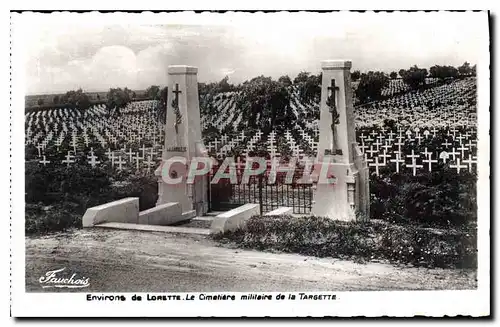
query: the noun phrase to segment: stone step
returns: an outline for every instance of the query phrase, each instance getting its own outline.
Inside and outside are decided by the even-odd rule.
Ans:
[[[185,221],[181,222],[178,224],[176,224],[176,226],[190,228],[205,228],[209,229],[212,223],[213,219],[213,217],[195,217],[190,220]]]
[[[208,221],[212,221],[214,220],[214,216],[203,216],[201,217],[193,217],[192,220]]]
[[[130,230],[147,231],[154,232],[177,233],[189,234],[208,235],[210,234],[210,229],[206,228],[193,227],[184,225],[171,226],[149,225],[126,223],[109,222],[96,225],[94,227],[106,228],[119,229]]]
[[[212,212],[207,212],[205,215],[205,216],[214,217],[226,211],[210,211]]]

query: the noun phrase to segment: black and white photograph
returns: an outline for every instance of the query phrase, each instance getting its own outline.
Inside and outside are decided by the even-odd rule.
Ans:
[[[11,12],[12,236],[13,316],[172,316],[176,317],[307,316],[419,316],[489,315],[490,271],[490,92],[489,15],[488,11],[380,12],[84,12]]]

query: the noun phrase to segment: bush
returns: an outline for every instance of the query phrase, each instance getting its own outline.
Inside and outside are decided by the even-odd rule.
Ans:
[[[239,108],[244,112],[248,113],[249,117],[247,117],[249,127],[254,128],[269,129],[280,124],[288,116],[287,114],[290,110],[291,95],[288,89],[282,83],[275,81],[270,77],[258,76],[244,83],[241,87],[241,91],[236,100],[236,107]]]
[[[475,173],[465,173],[458,175],[445,166],[434,172],[423,172],[414,177],[410,172],[391,173],[384,177],[373,174],[370,178],[371,208],[371,218],[382,219],[390,222],[419,224],[424,227],[448,226],[461,227],[470,225],[474,226],[477,222],[476,187],[477,178]]]
[[[66,94],[62,95],[60,99],[59,100],[60,103],[64,104],[69,107],[75,109],[84,110],[88,109],[91,105],[91,102],[88,95],[84,93],[82,89],[79,89],[75,91],[74,90],[66,92]]]
[[[382,72],[373,72],[371,71],[366,74],[364,72],[360,77],[360,81],[358,86],[354,94],[359,98],[361,102],[373,101],[381,98],[381,93],[383,88],[388,86],[389,82],[389,78]]]
[[[103,168],[93,168],[84,163],[78,163],[71,166],[46,167],[39,165],[36,161],[26,162],[25,182],[26,198],[26,203],[36,203],[41,202],[48,205],[52,203],[70,199],[74,195],[86,195],[90,197],[98,197],[110,190],[111,185],[107,171]]]
[[[81,228],[81,216],[70,203],[65,205],[59,204],[51,206],[44,206],[41,204],[26,204],[25,229],[26,235],[60,231],[75,227]]]
[[[62,230],[72,227],[81,227],[81,219],[88,208],[112,201],[128,197],[139,197],[139,210],[144,210],[155,207],[158,195],[158,185],[156,176],[143,174],[131,174],[125,171],[117,172],[105,166],[93,168],[84,163],[78,162],[69,167],[62,166],[50,167],[44,167],[35,162],[26,162],[26,182],[25,186],[26,194],[26,234],[43,233]]]
[[[415,65],[407,70],[402,69],[399,71],[399,75],[401,76],[403,80],[410,88],[415,89],[419,88],[420,87],[425,86],[426,82],[425,80],[428,74],[428,73],[426,69],[422,69]]]
[[[311,256],[361,260],[383,259],[394,263],[411,264],[418,266],[433,267],[446,267],[475,268],[477,264],[476,230],[459,231],[451,229],[440,230],[411,226],[402,226],[380,222],[344,222],[318,217],[301,217],[281,216],[277,217],[255,216],[248,221],[246,229],[214,235],[215,239],[221,242],[231,242],[241,247],[262,250],[270,250],[297,253]]]
[[[124,181],[113,184],[112,189],[108,195],[108,201],[102,201],[105,202],[122,199],[128,197],[139,197],[139,210],[146,210],[155,206],[158,198],[158,184],[156,176],[138,175],[131,175]]]

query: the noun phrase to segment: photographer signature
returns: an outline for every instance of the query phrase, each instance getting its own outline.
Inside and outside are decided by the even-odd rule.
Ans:
[[[83,277],[79,278],[75,272],[68,279],[68,277],[57,275],[66,269],[65,267],[60,269],[49,271],[44,276],[40,277],[39,281],[43,288],[55,287],[60,288],[82,288],[87,287],[90,285],[88,277]]]

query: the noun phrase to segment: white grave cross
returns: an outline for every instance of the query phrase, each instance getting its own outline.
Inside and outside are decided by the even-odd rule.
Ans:
[[[430,173],[432,170],[432,163],[436,163],[439,161],[435,159],[433,161],[432,156],[432,152],[431,152],[427,154],[428,158],[421,161],[424,163],[428,163],[428,169]]]
[[[74,163],[75,161],[73,160],[74,156],[72,155],[71,154],[69,150],[68,153],[65,157],[67,159],[63,160],[62,159],[62,163],[66,163],[69,168],[70,164]]]
[[[456,164],[454,165],[450,164],[449,167],[452,168],[456,168],[457,172],[457,174],[459,174],[461,169],[464,169],[468,167],[469,166],[463,165],[461,165],[460,162],[460,158],[457,158],[456,160]]]
[[[399,169],[400,163],[404,163],[405,161],[400,159],[400,153],[395,153],[396,155],[396,159],[392,159],[388,160],[391,162],[395,162],[396,164],[396,172],[399,173]]]

